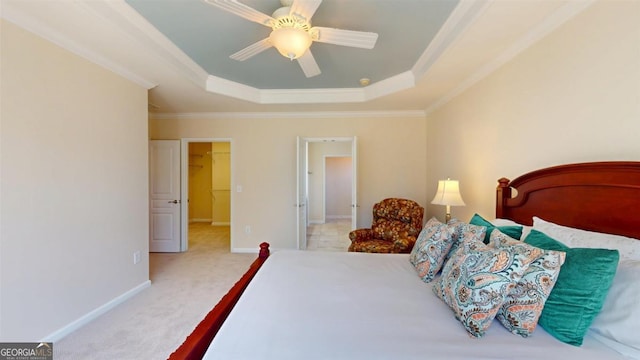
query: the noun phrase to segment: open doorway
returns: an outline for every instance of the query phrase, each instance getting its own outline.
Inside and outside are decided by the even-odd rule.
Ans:
[[[346,251],[350,243],[348,234],[352,227],[353,170],[352,143],[348,141],[309,141],[307,171],[308,201],[307,250],[334,251]]]
[[[231,249],[230,229],[231,221],[231,143],[228,139],[183,139],[183,149],[185,153],[183,171],[183,199],[188,199],[183,204],[183,239],[182,244],[184,252],[195,246],[212,246],[207,243],[208,239],[218,239],[215,246],[220,246],[220,238],[225,237],[224,248]]]

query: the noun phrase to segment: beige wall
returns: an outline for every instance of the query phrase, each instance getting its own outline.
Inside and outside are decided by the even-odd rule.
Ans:
[[[489,217],[494,217],[496,180],[501,177],[513,178],[530,170],[566,163],[607,160],[640,160],[640,1],[606,1],[597,3],[521,54],[512,61],[428,117],[427,145],[429,197],[434,195],[438,179],[449,177],[460,180],[461,193],[467,206],[452,208],[452,214],[466,220],[476,211]],[[430,206],[427,214],[444,218],[444,207]]]
[[[424,205],[426,200],[426,157],[424,141],[426,134],[426,126],[424,117],[396,117],[318,118],[314,117],[307,118],[253,119],[249,118],[201,119],[186,118],[171,120],[166,119],[150,120],[150,135],[152,139],[172,139],[202,137],[232,139],[232,171],[234,175],[232,189],[240,184],[244,190],[233,194],[232,213],[232,246],[235,251],[255,250],[260,242],[267,241],[275,248],[295,248],[296,242],[296,137],[358,137],[358,184],[360,209],[357,223],[368,226],[371,222],[371,210],[374,203],[385,197],[398,196],[412,198]],[[251,234],[244,233],[245,226],[251,226]]]
[[[38,341],[54,333],[119,296],[148,282],[148,204],[147,91],[100,67],[86,61],[3,20],[1,24],[1,149],[0,288],[0,341]],[[141,263],[133,265],[133,252],[141,250]]]
[[[326,184],[325,187],[326,217],[330,219],[333,218],[351,218],[352,190],[352,157],[325,157]]]

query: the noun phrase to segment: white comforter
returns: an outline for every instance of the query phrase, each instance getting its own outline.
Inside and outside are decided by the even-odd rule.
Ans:
[[[624,359],[624,357],[594,339],[587,336],[582,347],[576,347],[560,342],[538,327],[532,337],[524,338],[510,333],[496,320],[482,339],[476,339],[469,336],[448,307],[433,294],[431,287],[420,280],[408,260],[408,255],[287,251],[278,251],[271,255],[253,280],[219,332],[205,355],[204,359],[271,359],[278,360],[297,359],[493,359],[582,359]]]

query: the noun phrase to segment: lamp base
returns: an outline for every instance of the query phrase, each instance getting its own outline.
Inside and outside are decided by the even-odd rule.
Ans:
[[[451,219],[451,209],[450,205],[446,205],[446,211],[445,220],[445,224],[448,224]]]

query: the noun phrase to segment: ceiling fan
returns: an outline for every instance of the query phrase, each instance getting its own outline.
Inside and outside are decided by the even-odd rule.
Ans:
[[[271,47],[275,47],[282,55],[292,60],[297,60],[307,78],[319,75],[321,72],[309,48],[313,41],[352,47],[371,49],[375,46],[378,37],[377,33],[357,31],[311,26],[311,18],[323,0],[281,0],[282,7],[278,9],[270,16],[258,11],[235,0],[204,0],[208,3],[253,22],[272,28],[270,36],[251,45],[229,56],[234,60],[243,61]]]

